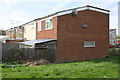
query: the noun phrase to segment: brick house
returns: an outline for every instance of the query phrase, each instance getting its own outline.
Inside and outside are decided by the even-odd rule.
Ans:
[[[20,42],[24,41],[23,32],[24,30],[22,26],[16,26],[18,27],[11,28],[5,31],[7,37],[8,36],[10,38],[6,40],[6,43],[11,43]]]
[[[14,39],[14,28],[9,28],[11,29],[6,30],[6,36],[10,37],[10,39]]]
[[[24,39],[31,40],[36,39],[36,24],[34,20],[32,21],[31,21],[16,27],[8,29],[7,31],[6,29],[6,36],[10,36],[10,39],[18,39],[16,40],[21,39],[19,40]]]
[[[67,62],[92,59],[100,58],[104,57],[108,55],[109,43],[109,12],[111,11],[103,9],[87,5],[87,6],[80,7],[72,9],[61,11],[55,13],[44,17],[35,19],[22,25],[21,26],[22,32],[22,38],[24,38],[27,40],[33,40],[38,39],[35,41],[40,41],[44,39],[45,40],[53,39],[57,40],[54,42],[56,43],[54,47],[55,47],[55,62]],[[14,35],[14,32],[15,30],[13,28],[9,30],[11,32],[6,34],[9,34],[13,39]],[[18,33],[15,33],[17,38],[21,37],[19,34],[21,32],[17,30]],[[38,48],[38,45],[37,46]]]
[[[120,37],[120,0],[118,3],[118,34]]]
[[[27,40],[32,40],[36,39],[36,24],[35,20],[28,22],[20,26],[24,27],[22,29],[22,37]]]
[[[108,55],[109,41],[109,10],[107,10],[91,6],[87,5],[88,6],[80,7],[76,8],[62,11],[58,12],[55,13],[41,18],[35,19],[36,23],[36,39],[57,39],[56,50],[56,55],[55,53],[56,58],[56,62],[66,62],[84,60],[100,58],[104,57]]]
[[[0,30],[0,35],[6,35],[5,31],[4,30]]]
[[[111,45],[115,45],[117,40],[116,37],[116,29],[109,29],[109,44]]]
[[[6,30],[5,29],[6,36],[10,37],[10,33],[11,35],[10,30],[10,29]]]
[[[56,18],[55,14],[51,15],[49,17],[45,17],[37,19],[35,20],[37,21],[36,26],[36,39],[57,39],[57,16]],[[47,24],[48,22],[48,26]]]
[[[16,39],[23,39],[22,34],[22,26],[18,26],[16,29]]]

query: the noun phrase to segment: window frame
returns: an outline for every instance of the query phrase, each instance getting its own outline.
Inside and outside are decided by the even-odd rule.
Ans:
[[[39,21],[37,25],[38,29],[37,28],[38,31],[42,31],[42,21]]]
[[[46,18],[45,22],[45,30],[48,30],[53,29],[53,19],[51,18],[47,19]],[[46,21],[49,20],[50,20],[51,23],[49,23],[50,27],[47,26],[47,22]]]
[[[96,41],[84,41],[84,46],[85,47],[95,47],[95,42]],[[85,45],[85,43],[91,43],[89,42],[94,42],[94,45],[88,46],[89,45]]]

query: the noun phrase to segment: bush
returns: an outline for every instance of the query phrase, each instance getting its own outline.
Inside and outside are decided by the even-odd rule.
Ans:
[[[120,48],[111,48],[109,52],[109,55],[112,56],[120,55]]]

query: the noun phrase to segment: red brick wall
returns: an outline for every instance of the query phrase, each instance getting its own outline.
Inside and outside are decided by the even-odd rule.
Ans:
[[[38,31],[38,25],[36,24],[37,25],[36,30],[37,30],[36,33],[36,39],[57,39],[57,17],[54,17],[52,20],[53,27],[52,25],[53,29],[47,30],[45,30],[45,20],[41,22],[42,28],[42,30],[40,31]]]
[[[10,39],[13,39],[13,31],[6,31],[6,36],[10,36]]]
[[[14,38],[14,31],[12,31],[12,35],[11,36],[13,40]]]
[[[71,14],[63,15],[65,16],[60,16],[57,18],[58,22],[57,29],[57,39],[58,37],[57,44],[57,53],[56,58],[57,56],[57,62],[66,62],[82,60],[92,59],[104,57],[104,56],[108,55],[109,37],[109,14],[102,13],[95,11],[89,10],[86,10],[78,12],[77,16],[72,16]],[[90,48],[85,48],[84,45],[84,41],[95,41],[95,45],[97,46]],[[88,24],[89,27],[87,29],[83,29],[81,26],[84,24]]]
[[[24,39],[24,26],[22,26],[22,39]]]

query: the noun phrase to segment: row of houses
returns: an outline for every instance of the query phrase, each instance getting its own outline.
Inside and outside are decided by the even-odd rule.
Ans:
[[[114,45],[117,44],[117,40],[116,37],[117,37],[116,33],[116,29],[109,29],[109,43],[110,45]]]
[[[23,39],[27,40],[42,39],[57,39],[57,15],[55,14],[51,14],[53,15],[45,16],[46,17],[36,19],[32,21],[26,23],[17,27],[12,28],[8,30],[6,30],[6,34],[8,37],[9,35],[11,39]]]
[[[61,16],[64,16],[65,14],[69,14],[73,13],[70,11],[74,10],[74,9],[70,10],[72,9],[58,12],[57,12],[53,14],[40,18],[35,19],[31,21],[16,27],[8,29],[7,31],[6,29],[6,35],[10,36],[11,39],[24,39],[28,40],[41,39],[57,39],[57,26],[58,26],[60,21],[57,19]],[[85,7],[80,7],[80,9],[82,8],[86,8],[86,9],[90,7],[91,8],[93,7],[91,6],[83,6]],[[67,21],[64,21],[64,23],[67,23]],[[77,22],[75,21],[77,20],[73,21],[73,22]],[[76,7],[75,10],[76,9],[77,9]],[[79,9],[79,6],[78,8]]]
[[[55,61],[58,62],[66,62],[82,60],[93,59],[104,57],[108,55],[109,45],[109,10],[107,10],[92,6],[88,5],[87,6],[79,7],[67,10],[57,12],[53,14],[40,18],[35,19],[31,21],[21,25],[17,27],[12,28],[6,31],[6,35],[10,36],[11,39],[23,39],[27,41],[21,43],[28,44],[36,44],[37,48],[38,47],[37,43],[43,43],[52,41],[56,41],[54,43],[55,50]],[[39,45],[42,46],[46,46],[44,45]]]

